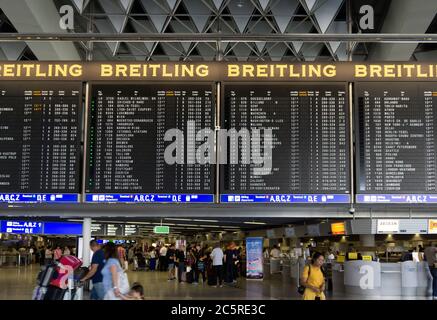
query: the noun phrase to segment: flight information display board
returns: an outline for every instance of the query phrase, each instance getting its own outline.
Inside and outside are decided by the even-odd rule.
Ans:
[[[220,174],[221,184],[220,202],[244,203],[249,202],[282,203],[350,203],[349,160],[349,140],[348,97],[345,83],[320,84],[268,84],[240,83],[238,84],[225,84],[222,97],[223,105],[221,112],[221,128],[227,129],[227,146],[228,154],[225,165],[221,160]],[[244,144],[242,138],[232,146],[231,129],[243,136],[242,132],[249,136],[250,144]],[[271,129],[271,140],[266,139],[268,132],[264,129]],[[271,146],[271,154],[267,153],[265,146]],[[237,153],[238,157],[230,158]],[[257,128],[263,129],[256,133]]]
[[[144,203],[167,202],[200,202],[207,203],[214,202],[214,182],[215,166],[209,160],[206,165],[197,158],[203,156],[203,160],[213,159],[213,150],[209,148],[202,148],[207,140],[214,146],[215,106],[215,94],[212,84],[198,83],[187,84],[169,83],[151,83],[110,84],[96,83],[91,85],[88,115],[88,126],[86,202],[133,202]],[[209,130],[212,134],[212,141],[198,135],[203,130]]]
[[[384,82],[374,83],[363,83],[355,83],[356,110],[355,115],[358,130],[356,151],[357,171],[357,192],[356,201],[360,203],[437,203],[436,162],[437,106],[437,83],[411,82],[388,83]]]
[[[2,82],[0,88],[0,202],[78,202],[80,190],[81,117],[82,83],[74,82],[49,82],[22,81],[18,82]]]

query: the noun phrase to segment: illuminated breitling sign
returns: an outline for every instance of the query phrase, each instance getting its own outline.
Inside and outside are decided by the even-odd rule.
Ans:
[[[221,62],[197,63],[167,62],[163,63],[155,62],[146,63],[124,62],[29,62],[0,62],[0,80],[78,80],[87,81],[110,80],[153,80],[178,81],[182,80],[197,81],[249,81],[258,80],[281,81],[297,80],[302,81],[318,81],[322,80],[341,81],[348,81],[363,80],[367,81],[394,80],[423,80],[435,81],[437,77],[437,64],[425,63],[361,63],[347,62],[325,63],[241,63]]]

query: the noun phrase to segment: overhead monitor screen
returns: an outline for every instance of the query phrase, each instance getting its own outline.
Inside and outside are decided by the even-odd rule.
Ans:
[[[80,139],[81,127],[82,84],[77,82],[49,82],[17,81],[15,82],[2,82],[0,88],[0,202],[75,202],[79,200],[80,187],[81,143]]]
[[[212,160],[214,159],[215,93],[212,84],[195,83],[191,84],[163,83],[100,84],[96,83],[91,86],[88,116],[88,124],[86,202],[134,202],[145,203],[168,202],[201,202],[208,203],[214,201],[214,183],[215,167]]]
[[[245,203],[250,202],[279,203],[346,203],[350,202],[349,163],[349,141],[348,98],[345,83],[319,84],[314,83],[304,84],[256,84],[240,83],[224,85],[221,115],[221,128],[226,129],[219,138],[222,151],[226,147],[227,159],[221,159],[220,175],[221,181],[221,202]]]
[[[437,203],[436,162],[437,109],[437,83],[411,82],[385,83],[387,82],[369,83],[355,83],[355,90],[356,108],[355,112],[356,130],[357,193],[356,200],[361,203]]]

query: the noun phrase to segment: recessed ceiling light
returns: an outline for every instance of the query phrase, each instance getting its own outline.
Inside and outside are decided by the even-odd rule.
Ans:
[[[244,223],[244,224],[248,224],[259,225],[266,225],[266,223],[264,222],[248,221],[247,221],[245,222]]]
[[[193,221],[200,222],[219,222],[219,220],[213,220],[199,219],[193,219]]]
[[[192,221],[192,219],[180,218],[164,218],[164,220],[180,221]]]

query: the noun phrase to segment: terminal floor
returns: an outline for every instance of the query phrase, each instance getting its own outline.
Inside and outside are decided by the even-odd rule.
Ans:
[[[250,299],[258,300],[277,299],[284,299],[288,300],[301,298],[296,291],[296,286],[289,282],[283,281],[280,275],[273,276],[268,280],[259,281],[255,280],[239,280],[236,287],[225,286],[222,288],[215,288],[201,283],[198,285],[184,283],[180,284],[176,281],[167,281],[167,276],[165,272],[156,272],[130,271],[128,274],[130,282],[139,282],[145,287],[145,299],[167,299],[171,300],[182,299]],[[22,300],[31,299],[32,293],[35,286],[35,280],[40,267],[36,265],[22,267],[4,267],[0,268],[0,300]],[[328,294],[327,299],[364,299],[360,296],[332,295]],[[400,299],[400,297],[383,297],[383,299]],[[407,299],[425,299],[422,297],[410,297]]]

